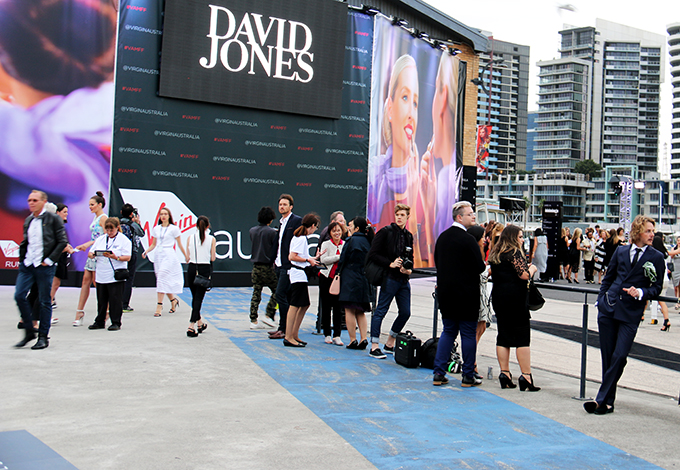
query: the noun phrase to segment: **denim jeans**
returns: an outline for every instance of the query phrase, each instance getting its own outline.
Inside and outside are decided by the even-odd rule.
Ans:
[[[38,287],[38,292],[40,307],[40,319],[39,334],[47,337],[50,329],[52,313],[51,292],[52,282],[56,270],[56,266],[25,266],[23,262],[20,262],[15,291],[15,300],[20,311],[24,327],[29,331],[33,331],[32,322],[32,308],[27,299],[27,294],[35,282]]]
[[[401,332],[410,317],[411,288],[408,279],[402,280],[395,279],[388,276],[381,287],[377,306],[371,318],[371,343],[379,343],[380,334],[382,322],[388,311],[392,300],[395,299],[398,307],[398,315],[393,324],[389,334],[394,337]]]
[[[451,319],[442,317],[443,329],[442,333],[437,345],[437,349],[434,366],[434,374],[445,375],[447,364],[450,360],[454,342],[460,330],[461,336],[461,347],[463,362],[462,372],[463,376],[471,377],[474,372],[474,366],[476,359],[476,330],[478,321],[458,321]]]

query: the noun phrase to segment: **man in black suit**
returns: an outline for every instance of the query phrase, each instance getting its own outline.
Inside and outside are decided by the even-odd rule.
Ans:
[[[281,215],[278,237],[279,241],[277,255],[275,262],[275,268],[278,279],[277,287],[275,296],[278,303],[280,316],[279,327],[277,331],[269,333],[269,339],[281,339],[285,338],[286,323],[289,306],[288,297],[288,293],[290,289],[290,281],[287,270],[291,269],[291,263],[288,257],[289,255],[290,243],[294,235],[294,231],[302,224],[302,218],[292,213],[294,201],[292,196],[288,194],[283,194],[279,197],[278,208]]]
[[[38,288],[38,297],[40,305],[40,322],[37,343],[30,349],[43,349],[48,347],[48,334],[50,329],[52,313],[51,289],[58,259],[68,242],[61,217],[46,210],[47,196],[43,191],[33,190],[28,197],[28,204],[31,214],[26,218],[23,228],[23,240],[20,245],[20,254],[19,273],[16,281],[15,300],[20,311],[25,331],[25,338],[14,346],[20,349],[36,337],[32,319],[32,308],[27,299],[28,292],[35,283]]]
[[[454,341],[460,330],[463,361],[461,386],[469,387],[481,384],[481,378],[475,375],[474,367],[476,358],[476,331],[479,317],[480,303],[480,274],[486,269],[479,247],[473,236],[467,233],[467,229],[475,225],[476,217],[471,204],[465,200],[455,204],[453,208],[453,225],[442,233],[436,241],[434,255],[437,272],[437,287],[439,306],[442,316],[443,330],[437,346],[437,351],[435,359],[433,385],[438,386],[448,383],[446,376],[446,366],[450,359]]]
[[[602,363],[602,383],[595,401],[584,402],[584,408],[588,413],[605,414],[613,412],[617,383],[622,374],[647,302],[660,294],[662,290],[665,267],[663,255],[651,246],[653,241],[655,224],[653,219],[641,215],[636,217],[631,226],[631,244],[618,247],[613,255],[602,283],[597,302],[598,310],[598,325]]]

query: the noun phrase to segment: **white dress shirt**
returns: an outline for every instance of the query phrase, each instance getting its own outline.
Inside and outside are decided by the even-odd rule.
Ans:
[[[278,235],[279,243],[276,260],[275,259],[275,264],[278,268],[282,266],[281,251],[282,243],[282,239],[287,223],[293,213],[291,212],[284,218],[280,218],[280,226]]]
[[[27,231],[28,243],[27,252],[24,261],[25,266],[28,267],[32,265],[36,267],[40,266],[44,261],[49,266],[53,265],[52,259],[44,259],[44,253],[42,221],[42,217],[46,211],[46,207],[43,208],[39,215],[31,220]]]

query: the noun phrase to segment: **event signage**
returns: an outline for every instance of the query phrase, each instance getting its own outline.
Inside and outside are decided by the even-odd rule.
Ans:
[[[160,75],[160,95],[170,97],[333,118],[339,118],[341,113],[342,77],[347,16],[347,6],[334,0],[296,0],[290,3],[271,0],[166,0]]]
[[[147,247],[153,240],[151,234],[161,208],[168,207],[180,231],[182,244],[194,233],[197,216],[206,215],[210,220],[212,234],[217,238],[217,260],[214,264],[215,272],[246,272],[252,269],[249,229],[257,224],[257,214],[262,206],[271,206],[277,215],[272,227],[279,227],[277,206],[279,194],[290,193],[296,200],[292,211],[300,216],[316,211],[325,226],[332,211],[342,210],[348,219],[365,214],[368,161],[369,117],[373,26],[373,17],[343,8],[345,23],[342,51],[344,67],[339,73],[342,85],[340,119],[321,119],[317,117],[159,96],[159,53],[164,34],[162,0],[122,0],[120,11],[115,110],[111,171],[111,214],[117,214],[124,201],[138,207],[145,234],[141,243]],[[210,41],[207,28],[201,35],[207,47],[196,59],[197,67],[202,56],[210,64]],[[275,29],[279,23],[266,20],[275,12],[261,18],[263,27]],[[221,11],[219,21],[225,20],[223,31],[217,26],[219,36],[227,33],[227,14]],[[260,21],[249,14],[247,18],[256,32]],[[150,271],[151,265],[140,259],[138,265],[141,271]],[[242,24],[245,13],[238,15],[232,1],[229,8]],[[213,69],[223,68],[218,55]],[[298,27],[296,35],[300,38],[305,28]],[[165,63],[165,51],[160,60]]]

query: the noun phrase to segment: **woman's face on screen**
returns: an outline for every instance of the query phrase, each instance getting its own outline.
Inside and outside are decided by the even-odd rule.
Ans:
[[[391,126],[393,151],[399,151],[407,154],[415,152],[415,145],[414,141],[417,128],[418,110],[418,82],[417,71],[415,67],[409,66],[402,71],[396,83],[391,102],[390,122]]]

